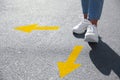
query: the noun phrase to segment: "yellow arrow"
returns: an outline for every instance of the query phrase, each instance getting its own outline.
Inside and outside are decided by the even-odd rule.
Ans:
[[[80,64],[76,64],[75,62],[76,60],[83,48],[83,46],[75,46],[68,59],[64,62],[59,62],[57,63],[59,71],[59,75],[61,79],[62,78],[64,77],[75,70],[76,69],[82,65]]]
[[[40,26],[37,24],[30,24],[32,25],[20,26],[13,29],[18,30],[29,33],[33,31],[34,30],[58,30],[60,28],[57,26]]]

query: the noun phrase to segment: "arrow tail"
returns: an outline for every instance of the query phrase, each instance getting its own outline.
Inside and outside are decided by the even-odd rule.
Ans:
[[[75,46],[70,55],[67,61],[65,62],[74,63],[81,52],[83,48],[83,46]]]
[[[41,27],[39,26],[35,29],[38,30],[58,30],[60,28],[57,26],[43,26]]]

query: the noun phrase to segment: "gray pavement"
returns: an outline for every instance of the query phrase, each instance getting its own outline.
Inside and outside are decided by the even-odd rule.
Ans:
[[[0,0],[0,80],[120,80],[120,16],[120,11],[119,6],[120,0],[105,0],[103,12],[98,28],[101,39],[98,45],[90,44],[86,43],[83,39],[84,35],[77,35],[72,33],[72,27],[74,26],[82,20],[82,16],[81,5],[80,0]],[[77,45],[81,45],[85,47],[79,56],[76,62],[82,64],[82,66],[73,72],[62,79],[59,78],[59,74],[56,62],[61,61],[65,61],[68,57],[74,46],[76,46]],[[33,32],[29,34],[22,32],[14,30],[14,26],[15,27],[23,25],[32,24],[34,23],[38,23],[40,25],[56,25],[60,26],[60,30],[56,31],[33,31]]]

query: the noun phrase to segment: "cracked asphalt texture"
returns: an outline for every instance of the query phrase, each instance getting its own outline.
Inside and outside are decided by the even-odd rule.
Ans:
[[[102,16],[100,21],[99,22],[98,28],[101,39],[99,43],[97,45],[93,44],[89,44],[83,40],[84,35],[81,35],[73,34],[71,29],[83,19],[82,13],[81,4],[80,0],[0,0],[0,80],[120,80],[120,16],[120,8],[119,10],[120,4],[120,0],[105,0],[104,2],[104,6]],[[85,47],[84,48],[79,56],[76,61],[76,63],[78,63],[82,64],[82,66],[73,72],[62,79],[59,78],[59,72],[56,63],[60,61],[64,61],[67,59],[73,48],[73,47],[77,45],[81,45]],[[15,27],[30,24],[35,24],[33,23],[37,23],[40,25],[55,25],[60,26],[60,30],[56,31],[34,31],[30,34],[14,30]]]

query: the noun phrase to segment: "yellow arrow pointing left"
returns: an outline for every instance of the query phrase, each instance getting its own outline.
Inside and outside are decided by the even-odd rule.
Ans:
[[[13,29],[17,30],[21,30],[20,31],[29,33],[33,31],[34,30],[58,30],[59,28],[59,26],[40,26],[37,24],[30,24],[32,25],[20,26]]]

